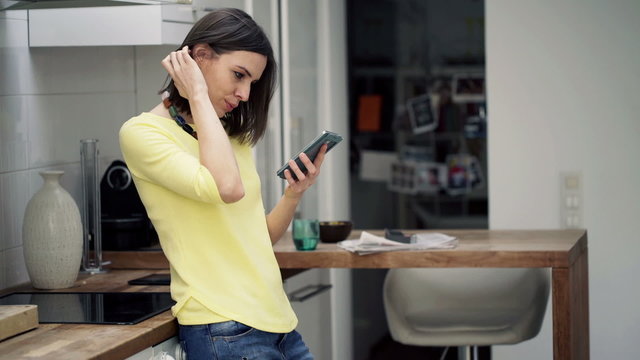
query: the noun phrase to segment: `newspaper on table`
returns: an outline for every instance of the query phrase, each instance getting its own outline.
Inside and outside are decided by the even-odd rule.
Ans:
[[[455,248],[458,244],[458,238],[440,233],[426,233],[412,234],[409,243],[395,241],[363,231],[359,239],[345,240],[337,243],[338,246],[348,251],[363,255],[380,252],[418,250],[437,249],[450,249]]]

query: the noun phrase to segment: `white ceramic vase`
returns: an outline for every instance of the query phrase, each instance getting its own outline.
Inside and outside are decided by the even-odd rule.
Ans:
[[[31,199],[27,205],[23,223],[23,242],[24,256],[27,269],[33,287],[41,289],[59,289],[72,287],[78,275],[82,256],[83,243],[82,239],[83,231],[80,213],[77,205],[69,193],[60,185],[59,180],[65,171],[44,171],[40,173],[44,180],[43,186]]]

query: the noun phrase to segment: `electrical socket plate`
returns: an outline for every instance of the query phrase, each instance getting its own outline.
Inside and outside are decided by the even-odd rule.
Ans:
[[[560,175],[560,224],[561,228],[582,228],[583,222],[583,208],[582,185],[582,176],[580,172],[562,172]]]

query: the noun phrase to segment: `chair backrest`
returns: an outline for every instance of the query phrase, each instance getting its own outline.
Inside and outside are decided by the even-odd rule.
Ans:
[[[393,269],[388,272],[384,286],[384,302],[387,319],[392,337],[402,343],[415,345],[448,346],[511,344],[530,339],[538,334],[545,312],[549,294],[549,275],[547,269],[502,269],[481,268],[477,269]]]

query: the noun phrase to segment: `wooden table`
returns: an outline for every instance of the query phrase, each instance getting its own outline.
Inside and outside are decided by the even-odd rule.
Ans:
[[[502,268],[552,268],[553,338],[554,360],[589,360],[588,254],[587,243],[587,234],[585,230],[442,230],[441,232],[457,237],[460,241],[456,249],[442,250],[389,252],[362,256],[345,251],[332,244],[321,243],[315,251],[309,252],[296,251],[290,236],[286,235],[274,245],[276,257],[282,269],[336,268],[408,268],[413,267],[436,268],[474,268],[479,267]],[[361,231],[353,231],[350,238],[359,238]],[[382,231],[368,231],[377,235],[382,235]],[[419,231],[405,231],[406,234]]]

